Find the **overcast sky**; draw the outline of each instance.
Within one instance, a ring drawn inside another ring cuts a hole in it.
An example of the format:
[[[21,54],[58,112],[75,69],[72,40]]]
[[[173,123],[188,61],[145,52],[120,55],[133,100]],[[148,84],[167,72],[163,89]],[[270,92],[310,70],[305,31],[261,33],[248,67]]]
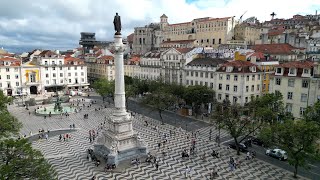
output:
[[[195,18],[204,17],[219,17],[236,16],[238,19],[246,10],[243,20],[255,15],[261,21],[269,20],[272,12],[277,14],[276,18],[288,18],[295,14],[315,14],[316,9],[320,14],[320,0],[268,0],[264,1],[260,0],[0,0],[0,46],[12,51],[30,50],[35,48],[48,49],[58,49],[63,50],[78,47],[78,43],[80,36],[80,32],[95,32],[97,40],[112,40],[114,32],[112,23],[115,13],[118,12],[121,17],[122,23],[122,34],[125,36],[133,32],[135,26],[141,26],[153,22],[159,22],[159,18],[164,12],[168,17],[169,23],[187,22]]]

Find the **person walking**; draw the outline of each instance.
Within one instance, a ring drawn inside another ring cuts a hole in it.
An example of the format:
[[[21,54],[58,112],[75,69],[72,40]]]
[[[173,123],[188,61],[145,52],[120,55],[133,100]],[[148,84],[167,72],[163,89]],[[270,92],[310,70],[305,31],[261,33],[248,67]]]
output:
[[[61,141],[62,137],[61,133],[59,136],[59,141]]]
[[[48,140],[48,134],[45,134],[45,139]]]
[[[157,161],[155,165],[156,169],[157,171],[159,167],[159,166],[158,162]]]

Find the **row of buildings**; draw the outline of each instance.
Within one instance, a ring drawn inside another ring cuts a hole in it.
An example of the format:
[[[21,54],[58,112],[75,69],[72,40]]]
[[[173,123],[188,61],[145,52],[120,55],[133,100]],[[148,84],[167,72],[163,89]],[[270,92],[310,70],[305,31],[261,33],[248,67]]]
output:
[[[89,84],[87,78],[87,67],[82,59],[62,55],[58,52],[34,50],[33,52],[23,54],[19,56],[5,52],[0,53],[0,88],[4,93],[6,95],[11,96],[35,94],[43,94],[52,91],[72,89],[80,89],[88,87]]]
[[[299,57],[301,48],[295,48],[287,44],[267,44],[265,45],[255,45],[256,50],[250,49],[237,49],[233,50],[229,49],[222,50],[210,49],[204,47],[188,48],[172,48],[162,51],[151,51],[142,56],[132,56],[126,62],[124,68],[125,75],[147,80],[162,80],[167,83],[171,83],[180,84],[186,86],[200,85],[209,87],[215,91],[215,99],[220,102],[227,98],[232,103],[243,105],[251,101],[251,99],[267,93],[280,93],[284,96],[284,101],[287,111],[292,113],[296,118],[300,118],[303,114],[307,106],[309,106],[320,100],[320,73],[318,63],[312,59],[306,60],[307,56]],[[104,78],[110,80],[114,80],[114,62],[113,55],[109,53],[109,55],[98,56],[94,59],[94,55],[86,55],[89,79]],[[259,49],[270,50],[267,52],[260,52]]]

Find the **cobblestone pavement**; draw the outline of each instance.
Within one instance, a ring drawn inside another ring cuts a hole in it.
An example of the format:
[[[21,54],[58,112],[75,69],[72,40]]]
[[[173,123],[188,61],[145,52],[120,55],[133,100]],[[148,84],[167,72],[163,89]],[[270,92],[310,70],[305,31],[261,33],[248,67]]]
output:
[[[209,141],[209,135],[210,127],[198,129],[196,141],[196,153],[187,159],[182,159],[181,154],[184,149],[189,149],[191,144],[191,133],[167,124],[163,125],[159,121],[137,114],[134,116],[133,121],[134,130],[147,142],[150,152],[157,157],[159,164],[158,170],[151,164],[146,163],[141,159],[142,163],[137,166],[126,165],[129,166],[122,172],[104,172],[102,166],[96,168],[92,161],[87,160],[86,151],[89,148],[93,148],[93,143],[90,143],[88,137],[88,131],[93,129],[98,130],[98,126],[104,123],[105,117],[112,113],[111,105],[94,104],[90,107],[88,107],[90,99],[86,99],[85,102],[80,102],[80,105],[85,104],[82,110],[67,117],[56,116],[44,118],[33,114],[29,115],[26,109],[13,105],[8,106],[9,111],[21,121],[24,125],[21,131],[21,135],[29,135],[31,131],[33,135],[40,129],[53,131],[59,129],[69,128],[73,123],[78,130],[70,132],[71,138],[69,141],[59,141],[57,136],[49,137],[49,140],[39,140],[33,142],[33,146],[41,151],[49,162],[58,171],[58,178],[67,180],[74,179],[89,179],[94,175],[99,179],[137,179],[141,180],[156,179],[162,180],[169,179],[187,179],[204,180],[209,178],[209,172],[213,169],[217,170],[219,176],[214,179],[250,179],[254,180],[259,179],[292,179],[292,173],[257,159],[249,160],[245,160],[245,154],[237,156],[235,151],[224,146],[219,147],[213,141]],[[241,162],[238,168],[231,172],[228,163],[229,157],[233,157]],[[158,142],[162,141],[163,133],[170,134],[170,129],[172,134],[168,139],[166,145],[158,149]],[[220,152],[220,158],[215,158],[208,155],[214,150]],[[186,167],[191,168],[190,177],[186,177]],[[218,132],[212,128],[212,140],[216,136]],[[227,136],[227,132],[221,131],[221,138]],[[206,160],[200,158],[204,153],[207,155]],[[83,118],[84,114],[90,114],[88,119]],[[35,107],[31,107],[29,112],[33,112]],[[158,131],[152,129],[156,126],[158,127]],[[145,126],[145,120],[149,125]],[[162,151],[167,153],[163,156]]]

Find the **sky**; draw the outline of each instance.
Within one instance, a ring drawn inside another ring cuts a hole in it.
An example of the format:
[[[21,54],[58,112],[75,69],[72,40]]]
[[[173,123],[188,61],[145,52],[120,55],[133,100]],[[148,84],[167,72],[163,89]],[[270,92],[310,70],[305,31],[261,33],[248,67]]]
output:
[[[77,48],[80,37],[80,32],[95,32],[97,40],[112,40],[114,32],[113,23],[113,19],[116,12],[121,16],[122,26],[122,35],[126,36],[133,32],[135,27],[143,26],[153,22],[159,22],[159,17],[163,14],[167,14],[169,23],[189,22],[193,19],[203,17],[227,17],[234,16],[238,18],[245,12],[244,19],[255,16],[261,21],[270,20],[270,14],[273,12],[277,13],[276,18],[289,18],[296,14],[306,15],[307,14],[315,14],[316,9],[320,14],[320,0],[269,0],[265,1],[259,0],[0,0],[0,46],[12,52],[16,52],[29,51],[36,48],[45,49],[56,49],[63,50]]]

